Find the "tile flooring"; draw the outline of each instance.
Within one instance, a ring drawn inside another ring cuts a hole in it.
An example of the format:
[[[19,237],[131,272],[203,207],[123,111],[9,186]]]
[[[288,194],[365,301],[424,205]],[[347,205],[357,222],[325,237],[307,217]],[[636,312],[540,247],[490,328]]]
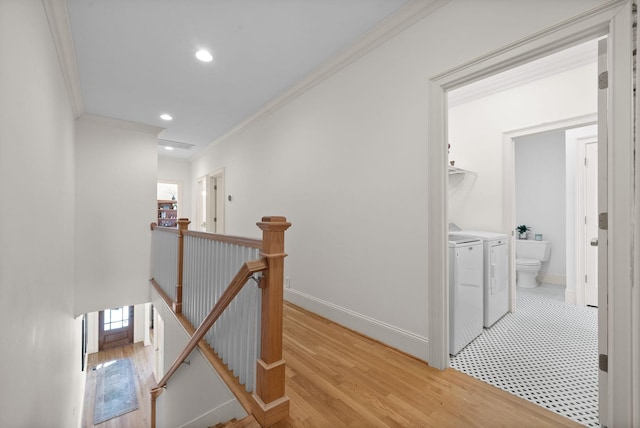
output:
[[[542,283],[537,289],[517,289],[517,309],[515,313],[508,314],[451,359],[451,367],[540,405],[589,427],[598,427],[597,308],[564,305],[564,287]]]

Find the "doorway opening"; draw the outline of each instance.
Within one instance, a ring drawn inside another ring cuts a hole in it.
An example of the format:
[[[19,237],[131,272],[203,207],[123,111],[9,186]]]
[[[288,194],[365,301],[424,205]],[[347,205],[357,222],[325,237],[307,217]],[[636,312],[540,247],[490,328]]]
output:
[[[133,343],[134,337],[134,306],[125,306],[116,308],[103,310],[99,312],[99,351],[122,346]]]
[[[224,168],[197,179],[196,183],[197,187],[196,194],[196,226],[197,230],[220,234],[224,234],[225,224],[225,177]]]
[[[598,70],[598,42],[593,40],[449,92],[448,135],[450,168],[458,177],[461,170],[473,175],[473,180],[454,180],[454,190],[449,180],[448,205],[448,222],[462,229],[503,233],[515,238],[514,227],[521,224],[531,228],[529,238],[552,247],[551,256],[538,276],[545,284],[531,291],[516,291],[516,239],[510,239],[509,287],[511,312],[450,360],[452,367],[590,426],[598,426],[598,334],[597,311],[589,309],[576,318],[563,318],[565,301],[576,304],[577,271],[586,269],[577,265],[576,157],[577,138],[573,138],[571,146],[567,143],[569,130],[597,122],[598,92],[596,85]],[[559,347],[546,339],[560,336],[566,323],[580,324],[578,331],[589,330],[571,347],[573,353],[559,357],[552,352]],[[563,372],[575,372],[581,371],[579,382],[557,381]],[[549,385],[546,380],[557,363],[559,372]],[[539,366],[543,377],[524,369]],[[570,387],[565,393],[557,391],[564,386]],[[597,141],[597,130],[589,136]]]

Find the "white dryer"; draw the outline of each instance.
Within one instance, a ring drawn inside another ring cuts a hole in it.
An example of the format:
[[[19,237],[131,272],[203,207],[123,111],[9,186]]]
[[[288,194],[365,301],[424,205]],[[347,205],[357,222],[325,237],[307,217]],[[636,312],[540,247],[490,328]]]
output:
[[[483,332],[483,243],[478,238],[449,235],[449,336],[450,354],[455,355]]]
[[[458,231],[451,231],[449,236],[471,236],[482,240],[484,249],[484,320],[483,324],[486,329],[490,327],[507,313],[509,308],[508,257],[508,235],[500,233],[470,230],[462,230]]]

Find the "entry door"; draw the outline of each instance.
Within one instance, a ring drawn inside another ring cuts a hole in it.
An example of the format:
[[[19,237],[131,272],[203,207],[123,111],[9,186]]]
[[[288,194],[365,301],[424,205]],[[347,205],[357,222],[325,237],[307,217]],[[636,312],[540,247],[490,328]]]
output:
[[[592,240],[598,236],[598,142],[585,143],[585,181],[585,228],[586,236],[584,236],[585,272],[585,305],[598,307],[598,248]]]
[[[132,305],[118,308],[104,310],[99,312],[99,351],[133,343],[133,329],[134,325],[133,320],[134,310]]]
[[[603,225],[599,223],[597,236],[598,254],[598,350],[600,362],[599,379],[599,416],[601,425],[606,426],[609,417],[608,398],[608,368],[605,363],[608,357],[608,268],[608,241],[607,222],[603,221]],[[608,206],[608,115],[607,111],[608,97],[608,84],[603,84],[607,69],[607,45],[608,39],[599,40],[598,49],[598,83],[599,87],[598,94],[598,215],[607,216]]]

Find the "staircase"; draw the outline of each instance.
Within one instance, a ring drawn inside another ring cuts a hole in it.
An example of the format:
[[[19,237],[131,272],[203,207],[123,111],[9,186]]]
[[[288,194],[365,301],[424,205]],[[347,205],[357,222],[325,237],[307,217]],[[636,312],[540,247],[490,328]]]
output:
[[[240,420],[234,418],[229,421],[222,423],[217,424],[208,428],[261,428],[261,426],[253,416],[254,415],[250,415]]]

